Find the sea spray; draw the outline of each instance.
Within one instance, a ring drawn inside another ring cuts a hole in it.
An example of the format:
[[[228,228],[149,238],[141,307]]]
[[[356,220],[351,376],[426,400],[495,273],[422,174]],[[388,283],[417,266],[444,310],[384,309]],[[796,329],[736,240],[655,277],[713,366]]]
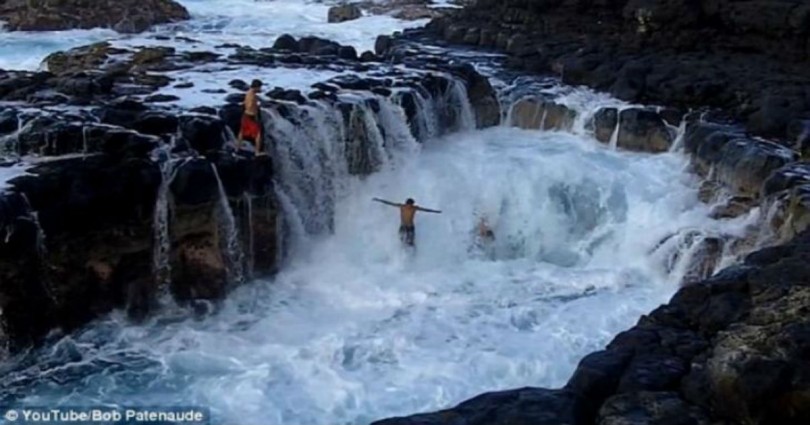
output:
[[[288,239],[304,240],[295,248],[285,241],[282,249],[288,256],[280,273],[271,280],[238,287],[218,307],[218,314],[184,321],[156,317],[153,323],[134,325],[110,317],[70,336],[73,343],[32,352],[30,361],[9,372],[1,382],[10,403],[76,403],[104,394],[106,402],[148,405],[209,405],[216,414],[215,423],[368,423],[379,418],[446,407],[485,391],[534,383],[539,386],[563,385],[583,355],[603,347],[614,334],[636,322],[639,316],[668,299],[677,288],[664,266],[648,253],[664,236],[687,229],[733,233],[741,220],[709,220],[709,207],[697,202],[694,182],[683,173],[684,158],[676,154],[642,155],[606,150],[594,141],[568,134],[499,127],[434,140],[412,160],[369,176],[345,176],[351,190],[336,199],[333,232],[314,236],[302,224],[310,212],[299,209],[280,183],[274,186]],[[375,195],[397,201],[412,196],[420,205],[441,209],[443,214],[417,215],[417,252],[405,258],[396,234],[400,219],[397,210],[370,201]],[[496,238],[485,256],[471,254],[476,209],[488,215]],[[65,352],[78,353],[84,361],[71,363]],[[49,385],[44,376],[59,380],[60,386]]]

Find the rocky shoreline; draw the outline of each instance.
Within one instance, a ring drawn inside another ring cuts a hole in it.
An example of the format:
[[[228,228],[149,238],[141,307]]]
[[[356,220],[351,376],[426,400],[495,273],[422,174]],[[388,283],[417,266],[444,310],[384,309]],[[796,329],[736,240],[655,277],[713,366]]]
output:
[[[705,178],[701,199],[715,205],[715,217],[733,217],[759,207],[762,221],[747,237],[704,239],[685,285],[666,305],[641,318],[635,327],[617,336],[605,350],[584,357],[569,383],[561,389],[528,388],[481,395],[446,411],[378,421],[374,424],[800,424],[810,419],[808,369],[810,295],[805,260],[810,244],[806,195],[810,189],[810,166],[802,161],[794,143],[810,106],[797,103],[806,73],[792,55],[803,51],[804,21],[785,35],[764,24],[750,35],[731,40],[719,29],[747,22],[744,6],[719,28],[703,25],[718,18],[715,8],[675,19],[663,1],[641,7],[641,2],[480,2],[466,10],[435,20],[427,30],[378,39],[375,52],[362,52],[324,39],[280,37],[272,48],[258,49],[234,45],[212,52],[193,52],[167,47],[120,48],[105,42],[50,56],[47,72],[0,72],[0,140],[12,158],[36,154],[40,159],[0,197],[0,301],[3,337],[12,351],[29,346],[57,328],[66,333],[113,309],[126,308],[135,320],[153,312],[167,295],[176,302],[203,310],[250,276],[273,274],[283,253],[284,216],[274,179],[301,166],[275,156],[257,157],[232,145],[246,82],[234,79],[213,94],[221,104],[195,107],[174,106],[177,91],[193,89],[172,73],[253,66],[263,69],[283,67],[328,71],[340,74],[302,90],[274,87],[264,95],[265,125],[277,150],[286,127],[302,128],[317,109],[337,119],[349,175],[370,175],[385,161],[378,146],[393,147],[397,141],[384,124],[386,101],[401,105],[412,137],[420,141],[469,126],[482,128],[500,124],[502,107],[490,81],[471,66],[421,50],[415,41],[439,35],[448,41],[506,49],[509,63],[521,70],[559,73],[564,84],[587,84],[633,102],[672,105],[672,109],[635,106],[599,108],[585,123],[599,141],[628,151],[663,152],[681,146],[691,159],[694,171]],[[527,91],[510,104],[507,125],[532,129],[571,130],[578,112],[551,97]],[[753,58],[773,56],[774,63],[762,61],[721,87],[716,82],[740,70],[741,62],[707,55],[716,47],[753,50]],[[722,252],[744,253],[769,244],[712,277]],[[716,45],[701,53],[687,49],[692,39],[717,34]],[[692,57],[698,66],[684,74],[665,67]],[[756,95],[756,78],[767,74],[774,93]],[[426,103],[443,106],[434,123],[424,121]],[[306,230],[329,231],[330,223],[313,216]],[[466,124],[459,92],[469,101],[473,122]],[[774,52],[775,39],[796,41]],[[582,37],[579,28],[591,24],[594,31]],[[697,75],[717,65],[721,74]],[[697,105],[716,108],[686,112]],[[403,65],[419,72],[408,72],[392,65]],[[805,9],[792,5],[790,16]],[[319,191],[303,181],[304,191]],[[496,20],[482,20],[495,10]],[[666,47],[653,57],[648,51]]]
[[[378,421],[374,425],[437,424],[601,424],[605,425],[724,424],[804,424],[810,416],[810,406],[808,402],[807,359],[810,322],[807,315],[810,298],[806,257],[810,244],[810,233],[805,232],[784,245],[763,249],[747,256],[742,264],[725,270],[703,282],[683,288],[669,302],[640,319],[636,326],[616,336],[606,349],[585,356],[566,385],[559,389],[527,388],[484,394],[442,412]]]
[[[281,36],[272,48],[258,50],[229,45],[229,56],[210,52],[185,52],[163,47],[117,48],[106,42],[52,55],[46,59],[49,72],[0,72],[0,138],[7,161],[33,156],[27,174],[8,181],[9,189],[0,193],[0,228],[7,237],[0,240],[0,293],[4,339],[12,352],[37,342],[56,328],[66,333],[111,310],[124,307],[135,320],[157,309],[167,296],[182,305],[206,309],[207,302],[220,300],[235,286],[251,277],[274,274],[282,257],[286,222],[278,201],[278,190],[309,196],[334,182],[325,174],[322,182],[296,180],[291,187],[280,176],[313,173],[296,159],[295,131],[308,138],[315,125],[333,125],[342,141],[325,139],[324,143],[342,145],[349,175],[365,175],[376,171],[385,160],[379,148],[394,149],[397,142],[386,102],[401,104],[407,119],[402,125],[420,141],[469,125],[483,127],[499,123],[499,105],[489,81],[470,66],[435,61],[427,66],[428,71],[410,72],[382,66],[381,59],[369,51],[359,56],[353,48],[322,39]],[[306,91],[273,87],[263,95],[263,121],[271,156],[258,156],[234,146],[246,83],[241,80],[223,81],[219,89],[198,92],[220,100],[212,106],[175,105],[178,96],[161,93],[167,87],[180,95],[194,87],[175,80],[176,71],[219,72],[252,65],[258,73],[276,68],[322,70],[339,75],[315,84]],[[314,197],[299,208],[325,213],[304,222],[307,231],[320,232],[331,229],[331,199]],[[443,111],[429,123],[424,121],[425,108],[437,109],[441,103]],[[471,122],[466,124],[463,108],[469,101]],[[331,122],[311,123],[315,112]]]
[[[756,240],[736,240],[730,245],[769,246],[746,255],[741,263],[685,285],[669,302],[639,320],[637,325],[615,337],[605,350],[586,355],[566,385],[560,389],[524,388],[483,394],[442,411],[377,421],[373,425],[438,424],[597,424],[601,425],[728,424],[803,424],[810,421],[810,382],[807,378],[810,298],[806,263],[810,234],[807,229],[806,203],[808,164],[800,159],[806,148],[808,108],[806,55],[809,27],[803,2],[563,1],[531,2],[481,2],[431,23],[426,34],[414,32],[404,38],[428,41],[435,37],[450,43],[497,49],[508,55],[508,62],[514,69],[557,76],[566,84],[584,84],[632,102],[670,105],[676,111],[603,109],[595,114],[593,130],[597,140],[633,150],[666,151],[674,140],[662,130],[644,132],[654,136],[621,141],[622,114],[657,116],[631,128],[667,128],[650,124],[685,113],[682,146],[691,159],[693,171],[705,178],[700,198],[714,205],[717,217],[732,217],[757,205],[763,213]],[[571,110],[547,100],[531,99],[520,107],[531,112],[511,124],[529,128],[565,129],[571,125]],[[709,42],[697,43],[701,37],[712,37]],[[757,136],[772,136],[771,142]]]
[[[738,120],[754,134],[795,142],[810,121],[809,74],[807,64],[810,57],[810,6],[800,0],[768,1],[733,0],[627,0],[607,1],[573,0],[512,1],[480,0],[473,5],[432,21],[427,27],[431,35],[450,43],[484,47],[508,53],[510,66],[529,72],[558,75],[565,84],[586,85],[628,101],[644,104],[658,104],[683,109],[714,108],[723,117]]]
[[[15,31],[50,31],[74,29],[109,28],[121,33],[139,33],[155,25],[176,22],[190,19],[189,13],[183,6],[172,0],[98,0],[90,2],[78,0],[4,0],[0,5],[0,22],[5,22],[4,29]]]

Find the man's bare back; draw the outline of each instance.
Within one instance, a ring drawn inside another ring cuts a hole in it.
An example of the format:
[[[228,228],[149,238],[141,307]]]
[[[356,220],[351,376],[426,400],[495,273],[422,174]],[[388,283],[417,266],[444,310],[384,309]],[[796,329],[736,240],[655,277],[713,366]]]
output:
[[[414,221],[415,215],[417,211],[417,206],[413,205],[404,204],[400,206],[401,224],[405,226],[414,226]]]
[[[245,96],[244,101],[245,108],[244,113],[251,116],[255,117],[258,113],[258,108],[259,108],[257,95],[255,89],[251,88]]]
[[[260,80],[254,80],[246,94],[244,100],[244,111],[240,126],[240,130],[237,139],[237,146],[241,148],[242,142],[246,138],[252,139],[254,143],[254,147],[256,155],[263,155],[262,148],[262,126],[260,122],[259,115],[260,110],[258,94],[263,84]]]

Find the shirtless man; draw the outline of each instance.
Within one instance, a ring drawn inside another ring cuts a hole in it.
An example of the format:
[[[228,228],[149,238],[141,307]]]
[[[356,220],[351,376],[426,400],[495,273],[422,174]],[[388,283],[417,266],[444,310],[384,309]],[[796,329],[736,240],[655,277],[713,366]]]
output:
[[[404,204],[395,203],[377,198],[373,198],[373,200],[388,205],[397,207],[400,209],[401,223],[399,230],[400,239],[406,244],[410,246],[414,246],[415,233],[414,218],[417,211],[420,211],[434,213],[441,213],[441,211],[424,208],[416,205],[414,199],[408,198]]]
[[[255,147],[255,151],[256,155],[261,155],[261,127],[261,123],[259,119],[259,106],[258,93],[262,86],[261,80],[254,80],[245,96],[244,103],[244,111],[241,122],[240,131],[238,137],[238,147],[242,145],[243,138],[248,138],[253,140]]]

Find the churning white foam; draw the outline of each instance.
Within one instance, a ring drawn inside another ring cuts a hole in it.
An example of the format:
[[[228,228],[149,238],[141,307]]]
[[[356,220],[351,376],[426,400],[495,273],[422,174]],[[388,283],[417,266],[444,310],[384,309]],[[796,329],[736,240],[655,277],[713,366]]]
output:
[[[20,164],[5,166],[0,166],[0,191],[8,188],[8,182],[14,178],[27,174],[29,166]]]
[[[35,70],[48,54],[95,42],[110,41],[121,47],[148,45],[167,45],[183,50],[215,50],[216,45],[235,43],[256,48],[272,46],[276,38],[283,34],[290,34],[296,37],[307,36],[317,36],[355,47],[360,52],[373,49],[377,35],[425,25],[428,20],[404,21],[386,15],[365,16],[355,20],[339,23],[327,23],[328,8],[336,3],[327,1],[285,0],[262,1],[250,0],[179,0],[190,12],[192,19],[181,23],[159,26],[142,34],[127,35],[104,29],[45,32],[0,32],[0,69]],[[197,42],[154,39],[155,35],[186,37]]]
[[[565,382],[582,356],[603,346],[615,333],[632,325],[638,317],[666,300],[676,289],[677,276],[666,276],[659,262],[647,254],[664,236],[684,228],[736,231],[737,221],[714,222],[707,218],[708,208],[697,200],[695,178],[682,172],[686,158],[675,154],[646,155],[611,151],[589,140],[566,134],[499,127],[453,135],[426,145],[419,154],[410,153],[400,164],[363,179],[352,177],[336,207],[334,234],[312,242],[307,253],[293,258],[276,278],[243,286],[225,300],[219,313],[199,319],[160,317],[145,325],[130,325],[115,315],[51,346],[6,374],[2,388],[17,401],[35,405],[113,403],[132,405],[210,405],[218,423],[311,425],[362,424],[379,418],[447,407],[481,392],[529,385],[558,386]],[[415,252],[404,251],[397,238],[398,210],[372,201],[373,196],[400,202],[412,196],[418,204],[442,210],[441,214],[418,213]],[[480,216],[486,215],[496,237],[491,245],[476,243],[473,231]]]
[[[232,80],[237,79],[248,82],[256,78],[263,79],[268,89],[279,87],[290,90],[300,90],[305,94],[312,89],[310,85],[321,82],[344,73],[329,70],[299,69],[279,67],[275,68],[264,68],[256,66],[239,66],[238,69],[224,69],[200,67],[193,70],[172,71],[164,74],[174,79],[173,85],[159,90],[160,94],[177,96],[180,100],[169,102],[175,105],[185,108],[204,106],[220,105],[224,103],[227,85]],[[182,88],[186,83],[191,83],[191,87]]]

